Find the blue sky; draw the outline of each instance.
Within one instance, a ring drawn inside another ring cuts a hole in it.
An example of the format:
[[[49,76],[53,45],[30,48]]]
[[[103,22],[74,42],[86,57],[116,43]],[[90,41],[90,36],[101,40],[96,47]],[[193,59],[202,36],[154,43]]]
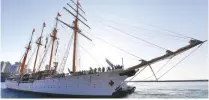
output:
[[[155,47],[121,33],[102,24],[100,22],[116,27],[124,31],[170,50],[175,50],[188,44],[189,39],[175,38],[160,33],[164,33],[173,34],[162,29],[167,29],[184,35],[202,40],[206,40],[208,31],[207,27],[208,21],[207,19],[208,15],[207,10],[208,6],[207,0],[80,0],[82,6],[86,13],[87,23],[93,28],[90,30],[81,25],[80,26],[84,31],[85,34],[93,39],[93,43],[80,36],[79,37],[79,44],[81,45],[94,56],[101,65],[106,65],[104,58],[106,57],[111,60],[114,64],[121,64],[121,58],[124,57],[124,64],[126,68],[139,63],[138,59],[116,49],[98,40],[86,32],[89,32],[97,36],[142,58],[148,60],[154,57],[164,54],[165,50]],[[66,21],[67,23],[71,24],[73,18],[65,11],[61,8],[64,6],[71,9],[65,4],[71,0],[2,0],[1,5],[1,10],[2,14],[1,19],[2,23],[1,30],[1,60],[5,61],[9,61],[13,63],[20,60],[33,28],[36,29],[35,35],[32,41],[35,41],[40,34],[42,23],[46,22],[46,27],[44,31],[44,36],[47,36],[52,31],[54,24],[57,11],[61,13],[61,19]],[[175,68],[162,79],[200,79],[207,78],[208,69],[207,58],[207,43],[206,43],[181,64]],[[60,62],[67,43],[72,33],[73,32],[66,27],[57,26],[59,27],[58,36],[60,39],[60,54],[58,58]],[[88,66],[97,67],[98,64],[81,48],[79,48],[81,57],[79,56],[81,60],[79,64],[79,69],[88,69]],[[186,55],[191,51],[189,51],[184,54],[177,57],[166,67],[168,69]],[[150,75],[150,69],[147,68],[137,79],[142,79]],[[164,62],[152,66],[156,72]],[[67,66],[71,66],[71,57],[67,62]],[[147,31],[142,29],[155,30],[153,31]],[[158,26],[160,28],[153,27],[152,25]],[[33,42],[33,47],[36,47]],[[165,67],[164,72],[167,71]]]

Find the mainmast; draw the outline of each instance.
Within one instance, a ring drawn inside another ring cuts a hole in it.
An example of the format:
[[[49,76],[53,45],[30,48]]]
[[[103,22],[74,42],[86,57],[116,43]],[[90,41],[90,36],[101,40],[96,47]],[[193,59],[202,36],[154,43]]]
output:
[[[72,67],[72,71],[75,72],[76,72],[76,63],[75,65],[76,61],[76,56],[77,44],[77,40],[78,42],[77,37],[78,33],[87,39],[91,41],[92,41],[91,39],[82,33],[78,26],[78,21],[82,23],[84,25],[90,29],[90,27],[84,22],[78,17],[80,17],[86,21],[87,21],[79,12],[79,10],[83,12],[82,13],[86,14],[85,13],[82,9],[80,4],[78,0],[77,1],[77,3],[76,3],[72,0],[71,0],[73,4],[77,5],[76,6],[76,9],[74,9],[71,5],[67,3],[67,4],[70,8],[76,12],[76,14],[74,14],[69,10],[67,8],[63,7],[68,13],[75,17],[75,20],[73,22],[74,25],[73,26],[69,25],[61,20],[57,19],[59,21],[63,24],[67,26],[72,29],[73,29],[74,33],[74,38],[73,53]]]
[[[21,62],[20,69],[20,73],[22,76],[24,72],[24,68],[27,57],[28,53],[31,48],[31,45],[33,34],[35,31],[35,29],[33,29],[32,33],[28,46],[26,47],[26,51],[24,57],[23,56],[23,61]]]
[[[36,56],[33,69],[33,73],[37,70],[35,68],[38,56],[40,46],[42,45],[41,40],[42,40],[42,36],[45,25],[46,26],[44,21],[43,25],[41,35],[38,39],[36,43],[37,45],[37,49]]]
[[[52,45],[50,57],[49,65],[49,69],[50,71],[52,59],[53,55],[54,43],[57,38],[57,29],[58,17],[61,16],[59,13],[57,13],[56,22],[55,26],[53,30],[52,34],[50,34],[52,41]]]
[[[75,66],[76,58],[76,51],[77,47],[76,49],[77,45],[77,38],[78,24],[78,11],[79,13],[78,8],[78,4],[79,4],[78,0],[77,0],[76,9],[76,15],[75,19],[73,23],[74,23],[74,30],[73,28],[74,34],[74,40],[73,53],[73,59],[72,63],[73,61],[72,66],[72,71],[75,72],[76,72],[76,64]]]

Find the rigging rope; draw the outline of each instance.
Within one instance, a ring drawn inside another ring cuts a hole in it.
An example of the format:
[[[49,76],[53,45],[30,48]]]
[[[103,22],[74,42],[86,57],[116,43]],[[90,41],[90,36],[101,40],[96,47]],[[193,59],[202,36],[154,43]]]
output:
[[[162,34],[172,37],[172,39],[180,41],[179,40],[181,39],[179,38],[184,39],[188,39],[188,38],[174,35],[162,32],[157,31],[144,28],[140,27],[134,25],[133,27],[135,27],[140,30],[141,28],[141,30],[145,30],[149,31],[154,32],[155,35],[157,33],[158,34]],[[146,34],[153,34],[153,33],[140,32],[137,30],[130,30],[133,31]],[[178,38],[180,39],[174,39],[175,37]],[[116,23],[118,22],[110,21]],[[101,19],[103,19],[102,17]]]
[[[25,55],[25,52],[24,52],[19,62],[21,63],[21,62]]]
[[[89,32],[86,32],[90,34],[99,40],[113,47],[117,48],[117,49],[122,51],[137,58],[141,60],[143,60],[143,59],[137,56],[126,51],[116,46],[109,43],[98,37],[97,37]]]
[[[65,66],[69,53],[69,52],[73,38],[73,34],[72,34],[68,43],[66,50],[64,54],[64,56],[61,63],[59,69],[60,67],[60,69],[61,74],[64,70]]]
[[[164,65],[160,67],[155,74],[157,74],[164,66],[165,68],[165,64],[166,65],[170,62],[173,57],[172,57],[167,61],[165,62],[167,63],[162,64]],[[152,75],[148,77],[143,80],[146,80],[152,77],[153,76],[155,75]]]
[[[176,64],[168,70],[158,78],[157,77],[158,80],[162,77],[172,69],[182,62],[184,60],[189,56],[201,46],[203,44],[200,45],[186,56]],[[169,59],[164,65],[170,61],[172,59]],[[132,77],[131,81],[133,79]],[[140,73],[136,74],[137,75]],[[171,58],[173,58],[172,56]],[[146,80],[145,78],[144,80]],[[136,82],[135,84],[137,84]],[[147,66],[146,65],[146,67],[147,67]],[[145,70],[145,67],[144,68]],[[158,71],[159,71],[159,70],[158,69]],[[134,75],[134,77],[135,77],[135,76]],[[130,80],[129,79],[129,81],[130,81]]]
[[[44,53],[44,54],[38,68],[37,71],[39,71],[43,62],[44,62],[44,59],[49,49],[50,45],[52,41],[50,39],[50,41],[47,48],[45,49],[43,53]]]
[[[79,44],[78,45],[86,52],[88,52],[86,53],[90,55],[90,57],[92,57],[99,66],[100,67],[101,67],[104,65],[101,64],[100,66],[100,63],[87,51],[84,47]],[[102,66],[101,66],[101,65],[102,65]]]
[[[125,83],[130,81],[134,78],[146,68],[148,66],[145,67],[136,74],[130,79],[128,81],[124,81],[118,86],[120,86]]]
[[[201,46],[203,45],[201,43],[199,46],[192,51],[186,56],[176,64],[168,70],[157,79],[160,79],[162,77],[172,69],[182,62],[184,60],[189,56]]]
[[[107,26],[120,32],[135,38],[142,41],[157,47],[164,50],[168,50],[167,49],[157,45],[153,43],[152,43],[140,38],[127,33],[128,32],[125,32],[117,28],[103,23],[99,21],[98,22],[100,23]]]
[[[130,81],[134,78],[146,68],[148,66],[145,67],[132,77],[129,81]]]
[[[177,36],[165,33],[161,32],[160,32],[153,30],[148,29],[139,27],[137,26],[133,26],[136,27],[138,29],[145,30],[157,33],[167,35],[167,36],[180,38],[187,39],[186,37]],[[151,34],[153,34],[152,32]],[[135,31],[136,31],[136,30],[135,29]],[[149,32],[149,34],[150,34],[150,33]]]
[[[26,64],[28,66],[30,65],[28,65],[31,60],[33,55],[35,54],[35,50],[38,48],[36,47],[32,53],[29,59]]]
[[[184,35],[170,30],[163,28],[161,28],[157,26],[150,24],[142,22],[140,22],[145,24],[148,25],[153,26],[153,27],[161,29],[166,31],[172,33],[182,36],[186,38],[195,39],[191,37],[189,37]]]
[[[167,33],[162,33],[164,34],[170,35],[170,36],[182,38],[186,39],[187,38],[194,39],[194,38],[186,36],[176,32],[163,28],[161,28],[158,26],[151,24],[143,22],[138,22],[149,26],[150,26],[160,29],[161,29],[170,33],[176,34],[182,36],[182,37],[172,35]],[[146,29],[141,28],[144,30],[147,30],[155,32],[157,32],[157,31]],[[103,20],[104,20],[104,19],[97,15],[94,16],[98,16],[95,18],[99,18]],[[118,23],[114,21],[115,20],[110,20],[110,22],[111,22]],[[122,17],[120,15],[120,18],[122,18]],[[125,19],[127,18],[123,18],[124,20]],[[135,27],[137,27],[136,25]],[[159,32],[161,33],[163,32]],[[116,14],[116,16],[117,16],[117,15]]]
[[[60,41],[56,40],[56,45],[55,43],[56,47],[55,51],[54,55],[55,55],[54,60],[55,62],[59,61],[57,60],[59,57],[59,50],[60,52],[59,46],[59,42]]]
[[[64,30],[64,31],[68,33],[62,24],[60,24],[61,26]]]

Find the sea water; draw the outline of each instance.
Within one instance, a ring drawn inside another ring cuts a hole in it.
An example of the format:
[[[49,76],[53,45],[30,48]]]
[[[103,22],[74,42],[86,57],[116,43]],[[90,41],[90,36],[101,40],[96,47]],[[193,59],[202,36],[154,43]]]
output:
[[[137,87],[136,88],[135,92],[125,97],[126,98],[208,98],[208,82],[134,82],[129,84]],[[4,98],[50,98],[49,96],[45,96],[40,94],[29,93],[16,91],[6,89],[5,83],[2,82],[1,85],[1,97]]]
[[[208,98],[208,82],[139,82],[137,83],[132,83],[132,85],[136,86],[136,89],[134,93],[130,95],[127,96],[127,98]]]

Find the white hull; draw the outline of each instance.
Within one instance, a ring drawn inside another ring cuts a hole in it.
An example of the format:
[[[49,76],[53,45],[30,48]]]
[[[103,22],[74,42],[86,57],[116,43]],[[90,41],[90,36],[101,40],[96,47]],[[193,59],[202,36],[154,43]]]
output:
[[[64,78],[53,78],[38,80],[36,80],[32,83],[19,83],[19,85],[16,81],[6,80],[6,84],[7,88],[12,89],[24,91],[36,92],[41,93],[57,94],[68,95],[84,95],[89,96],[87,95],[94,96],[111,96],[115,90],[128,76],[124,75],[125,76],[120,76],[119,73],[123,70],[118,70],[120,71],[109,72],[105,72],[94,74],[83,75],[77,76],[71,76],[71,75],[63,77]],[[112,86],[108,83],[112,80],[114,83]]]

